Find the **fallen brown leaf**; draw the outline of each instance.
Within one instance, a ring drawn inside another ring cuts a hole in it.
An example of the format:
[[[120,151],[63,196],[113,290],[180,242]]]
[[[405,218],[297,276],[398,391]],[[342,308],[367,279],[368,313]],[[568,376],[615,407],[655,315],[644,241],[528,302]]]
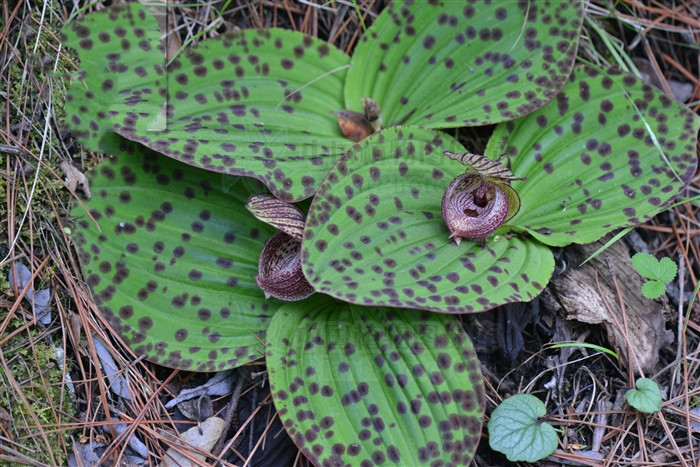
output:
[[[70,192],[75,192],[76,188],[79,186],[87,199],[91,199],[91,194],[87,177],[81,172],[67,161],[64,161],[59,165],[64,174],[65,178],[65,182]]]

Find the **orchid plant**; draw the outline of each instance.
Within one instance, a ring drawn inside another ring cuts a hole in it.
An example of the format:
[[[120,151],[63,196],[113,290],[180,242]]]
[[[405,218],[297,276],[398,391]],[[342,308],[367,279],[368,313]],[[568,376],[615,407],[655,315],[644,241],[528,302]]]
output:
[[[555,265],[549,246],[590,242],[615,229],[644,222],[665,208],[685,189],[696,169],[695,147],[699,121],[692,112],[629,74],[574,63],[583,12],[582,1],[522,2],[505,7],[497,2],[391,2],[367,31],[351,57],[320,39],[285,30],[245,30],[199,43],[164,65],[159,29],[147,8],[137,3],[112,7],[67,25],[65,43],[80,53],[81,71],[70,91],[66,109],[74,135],[89,149],[114,154],[96,167],[91,177],[93,198],[72,212],[77,217],[74,235],[84,273],[103,316],[135,353],[167,367],[213,372],[265,358],[276,408],[291,439],[314,464],[420,463],[438,461],[466,466],[473,456],[481,434],[486,397],[476,352],[455,314],[486,311],[504,303],[531,300],[545,288]],[[497,124],[483,156],[472,154],[440,128]],[[308,210],[292,204],[310,198]]]

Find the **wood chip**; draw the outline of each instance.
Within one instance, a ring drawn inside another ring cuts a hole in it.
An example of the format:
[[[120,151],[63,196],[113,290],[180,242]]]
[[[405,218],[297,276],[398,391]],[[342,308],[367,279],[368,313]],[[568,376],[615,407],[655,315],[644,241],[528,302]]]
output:
[[[604,252],[580,268],[574,266],[588,257],[607,241],[608,236],[600,241],[586,245],[571,245],[568,251],[577,257],[570,262],[571,268],[550,283],[554,296],[552,306],[560,308],[566,319],[592,324],[603,324],[613,350],[617,351],[624,364],[627,365],[628,343],[636,357],[637,363],[645,373],[653,373],[658,362],[661,348],[673,343],[673,333],[666,330],[666,322],[669,318],[668,307],[663,303],[665,297],[659,300],[651,300],[643,297],[641,291],[641,280],[638,273],[634,270],[629,253],[624,243],[618,241]],[[625,337],[621,308],[611,273],[616,276],[625,304],[629,340]],[[596,285],[596,271],[603,296]],[[632,361],[633,368],[636,372],[640,369]]]
[[[218,417],[211,417],[203,422],[199,425],[195,426],[181,434],[178,440],[174,442],[179,448],[173,447],[169,448],[163,457],[163,461],[159,467],[195,467],[197,464],[190,459],[190,456],[199,460],[204,460],[205,456],[196,452],[193,448],[197,448],[209,453],[223,431],[225,426],[224,420]],[[181,449],[187,452],[191,455],[188,457],[180,453]]]

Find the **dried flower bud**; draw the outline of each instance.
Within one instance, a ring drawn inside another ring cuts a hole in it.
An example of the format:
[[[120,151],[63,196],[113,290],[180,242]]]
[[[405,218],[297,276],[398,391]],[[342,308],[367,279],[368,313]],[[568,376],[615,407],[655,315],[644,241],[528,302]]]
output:
[[[303,275],[301,261],[301,242],[283,232],[278,232],[267,241],[260,255],[258,266],[258,274],[255,278],[258,285],[265,293],[266,298],[272,297],[286,301],[297,301],[307,298],[315,291]]]
[[[491,160],[484,156],[469,153],[457,154],[446,151],[445,155],[466,165],[468,169],[466,173],[455,178],[448,186],[442,200],[442,217],[450,232],[450,236],[458,246],[463,238],[475,241],[481,241],[485,239],[516,214],[520,206],[519,196],[510,185],[510,180],[524,180],[524,178],[515,177],[505,165]]]
[[[379,106],[373,99],[367,97],[362,99],[363,112],[361,113],[344,110],[335,112],[338,116],[338,123],[342,133],[347,138],[353,141],[358,142],[372,134],[381,130],[382,126],[381,110]]]
[[[377,102],[372,99],[368,97],[364,97],[366,98],[362,98],[362,104],[364,115],[366,120],[371,126],[374,132],[378,132],[382,129],[382,125],[381,110]]]
[[[260,255],[258,266],[258,274],[255,278],[258,285],[264,292],[266,298],[272,297],[287,301],[297,301],[308,297],[314,292],[314,288],[310,285],[303,274],[301,264],[301,242],[305,221],[305,215],[297,206],[280,200],[268,194],[250,195],[245,207],[258,219],[280,230],[267,241]]]
[[[252,213],[255,218],[288,234],[301,242],[305,221],[305,215],[297,206],[280,200],[269,194],[256,194],[250,196],[246,204],[246,208]]]

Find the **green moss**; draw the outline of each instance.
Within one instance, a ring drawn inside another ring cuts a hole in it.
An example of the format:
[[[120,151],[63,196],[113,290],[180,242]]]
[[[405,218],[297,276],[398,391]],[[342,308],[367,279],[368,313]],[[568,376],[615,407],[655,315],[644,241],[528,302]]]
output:
[[[0,178],[0,247],[0,257],[7,255],[15,234],[19,233],[14,254],[30,254],[37,258],[45,258],[62,239],[53,232],[58,230],[57,217],[64,218],[70,195],[54,172],[60,174],[60,143],[57,139],[65,127],[63,105],[72,67],[57,38],[64,19],[56,2],[43,11],[39,10],[7,30],[12,32],[7,42],[16,44],[21,60],[9,60],[7,98],[11,106],[7,122],[0,116],[2,127],[20,125],[23,145],[31,154],[0,156],[8,158],[10,171]],[[18,310],[4,331],[2,338],[18,331],[17,335],[3,343],[1,351],[6,365],[0,366],[0,409],[11,420],[4,426],[13,441],[12,448],[43,464],[66,465],[70,443],[69,433],[64,424],[77,422],[77,406],[64,381],[63,359],[56,355],[61,342],[53,342],[60,334],[51,334],[36,325],[24,328],[26,321]],[[37,289],[44,288],[57,273],[51,261],[34,283]],[[11,291],[8,278],[11,262],[7,262],[0,270],[0,291]],[[0,322],[6,322],[8,307],[0,310]],[[49,132],[44,135],[44,125],[49,111]],[[35,174],[38,182],[29,197]],[[36,163],[43,145],[42,164]],[[30,212],[24,223],[19,225],[25,212]],[[66,362],[65,374],[69,373],[71,364]],[[25,300],[24,309],[32,308]],[[45,433],[48,444],[40,434]]]
[[[21,332],[3,345],[3,354],[9,368],[0,368],[0,377],[2,384],[0,391],[0,407],[4,408],[11,417],[8,427],[16,444],[15,449],[40,462],[47,464],[67,465],[67,448],[70,444],[70,431],[61,428],[66,423],[77,421],[75,400],[68,390],[68,386],[63,383],[63,371],[60,367],[56,349],[50,344],[38,329]],[[8,335],[22,324],[20,319],[14,317],[8,330]],[[10,375],[19,386],[23,397],[13,391],[9,383]],[[41,429],[46,434],[51,454],[47,451],[47,445],[39,434]],[[32,414],[36,416],[42,428],[38,429]],[[66,360],[66,373],[70,372],[71,363]],[[0,320],[6,319],[6,315],[0,315]],[[28,340],[33,340],[33,350]]]

